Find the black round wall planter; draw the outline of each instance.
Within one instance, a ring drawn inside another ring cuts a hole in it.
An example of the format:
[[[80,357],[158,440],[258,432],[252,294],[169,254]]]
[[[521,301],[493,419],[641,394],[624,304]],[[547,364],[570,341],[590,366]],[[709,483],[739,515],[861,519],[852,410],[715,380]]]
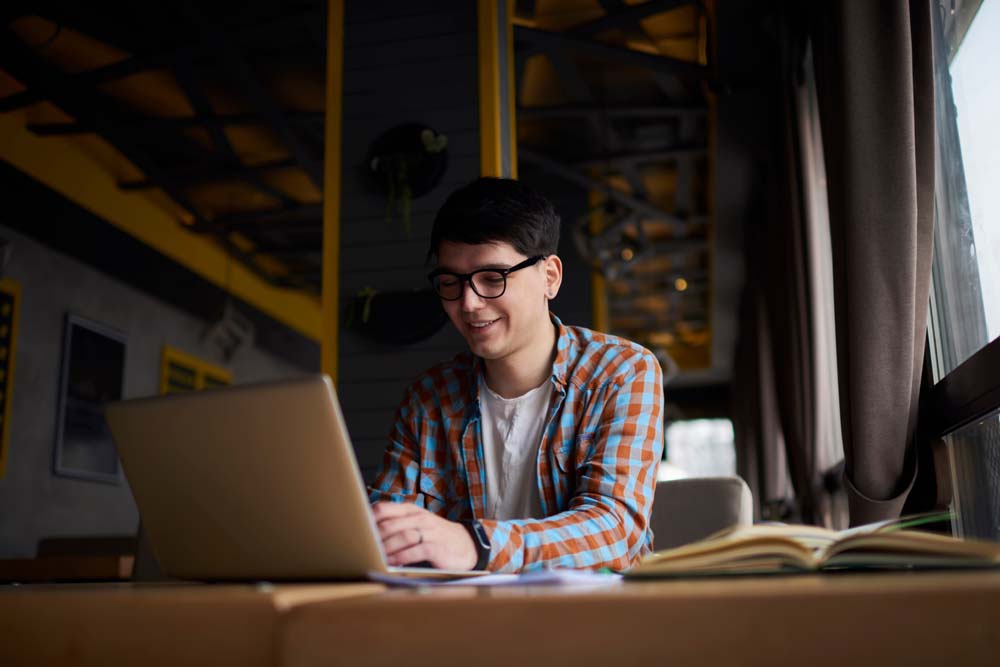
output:
[[[446,323],[448,319],[437,295],[430,288],[407,291],[378,292],[370,296],[358,296],[350,303],[347,318],[350,327],[366,337],[385,345],[407,345],[422,341],[436,334]]]
[[[435,139],[441,136],[433,128],[417,123],[409,123],[396,126],[384,132],[375,139],[369,151],[368,166],[372,184],[381,192],[388,194],[391,188],[390,179],[399,178],[400,170],[404,173],[408,185],[410,197],[417,198],[429,192],[440,183],[447,166],[447,148],[443,146],[437,149],[428,147],[424,140],[425,132],[429,131]]]

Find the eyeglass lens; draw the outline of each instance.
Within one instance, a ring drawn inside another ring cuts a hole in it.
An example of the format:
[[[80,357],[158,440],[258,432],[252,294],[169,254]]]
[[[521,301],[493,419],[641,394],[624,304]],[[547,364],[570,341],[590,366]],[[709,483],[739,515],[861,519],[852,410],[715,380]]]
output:
[[[471,285],[476,294],[483,298],[495,298],[500,296],[504,293],[506,285],[506,276],[499,271],[483,270],[475,272],[468,278]],[[449,274],[444,274],[433,277],[434,288],[441,298],[448,300],[453,300],[461,298],[464,280],[460,277]]]

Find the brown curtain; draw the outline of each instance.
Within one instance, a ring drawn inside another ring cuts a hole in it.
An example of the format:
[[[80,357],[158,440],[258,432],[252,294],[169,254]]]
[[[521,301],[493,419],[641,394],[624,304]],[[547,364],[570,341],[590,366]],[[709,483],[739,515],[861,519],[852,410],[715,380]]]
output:
[[[773,361],[771,356],[772,340],[760,290],[750,286],[744,292],[741,308],[741,334],[738,340],[733,383],[737,389],[734,393],[733,415],[737,460],[737,473],[749,484],[755,503],[755,520],[785,520],[791,518],[788,514],[790,495],[783,434],[780,425],[774,381]]]
[[[818,4],[814,34],[818,90],[827,170],[833,252],[838,364],[845,459],[845,481],[852,525],[898,516],[915,474],[914,435],[928,305],[933,223],[934,103],[929,0],[879,0],[874,2],[845,0]]]
[[[758,172],[761,198],[746,231],[747,287],[741,314],[741,336],[736,355],[737,419],[744,419],[747,429],[738,428],[737,439],[745,461],[740,474],[756,474],[755,496],[760,498],[765,518],[815,523],[820,517],[821,471],[818,467],[817,445],[820,441],[817,390],[821,374],[815,339],[816,307],[809,228],[806,160],[810,156],[802,144],[801,96],[805,81],[808,17],[792,2],[776,15],[769,70],[764,77],[770,108],[766,158]],[[794,489],[794,508],[788,503]]]
[[[791,10],[777,23],[779,32],[776,75],[773,94],[778,106],[772,131],[774,151],[770,164],[769,214],[766,235],[766,259],[761,274],[765,280],[765,300],[771,335],[774,378],[778,411],[785,447],[788,470],[795,493],[798,520],[807,523],[815,522],[819,473],[816,469],[815,443],[816,437],[813,333],[811,320],[810,275],[803,202],[804,183],[798,132],[797,92],[802,83],[801,73],[805,49],[805,36],[795,12]]]
[[[745,287],[740,306],[740,332],[734,353],[734,362],[730,408],[733,424],[737,474],[745,480],[751,491],[754,502],[754,520],[760,520],[763,494],[761,471],[759,410],[756,404],[759,394],[753,386],[757,376],[757,358],[754,352],[756,341],[751,339],[755,333],[750,314],[749,291]]]
[[[794,112],[798,144],[799,176],[802,188],[801,218],[804,224],[805,263],[809,286],[808,296],[810,332],[809,336],[811,390],[810,435],[807,442],[815,492],[814,523],[837,529],[847,528],[848,522],[847,503],[843,492],[842,477],[844,457],[841,433],[834,318],[833,279],[828,202],[816,87],[811,49],[806,49],[799,70],[804,78],[794,84]]]

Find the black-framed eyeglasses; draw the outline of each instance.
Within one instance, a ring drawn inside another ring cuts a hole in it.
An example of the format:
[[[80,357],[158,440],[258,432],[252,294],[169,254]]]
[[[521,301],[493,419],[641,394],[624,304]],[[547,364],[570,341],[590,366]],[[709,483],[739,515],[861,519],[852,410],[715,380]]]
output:
[[[536,255],[506,269],[485,268],[464,274],[454,273],[438,268],[427,275],[435,291],[441,299],[449,301],[459,300],[462,296],[464,283],[468,282],[475,294],[485,299],[492,299],[500,297],[505,293],[507,282],[507,276],[514,272],[534,265],[546,257],[545,255]]]

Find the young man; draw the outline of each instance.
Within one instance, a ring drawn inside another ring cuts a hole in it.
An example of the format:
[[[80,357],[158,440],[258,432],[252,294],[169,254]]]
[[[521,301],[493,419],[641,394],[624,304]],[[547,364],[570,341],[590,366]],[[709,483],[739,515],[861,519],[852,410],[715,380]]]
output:
[[[563,264],[556,255],[560,221],[549,201],[516,181],[483,177],[451,194],[435,218],[428,257],[438,264],[429,277],[452,323],[468,343],[469,350],[427,371],[410,386],[398,410],[383,465],[369,495],[390,565],[428,562],[435,567],[515,572],[548,567],[625,569],[650,550],[653,539],[648,522],[662,447],[663,393],[661,369],[657,359],[644,347],[617,337],[563,324],[547,308],[561,286]]]

